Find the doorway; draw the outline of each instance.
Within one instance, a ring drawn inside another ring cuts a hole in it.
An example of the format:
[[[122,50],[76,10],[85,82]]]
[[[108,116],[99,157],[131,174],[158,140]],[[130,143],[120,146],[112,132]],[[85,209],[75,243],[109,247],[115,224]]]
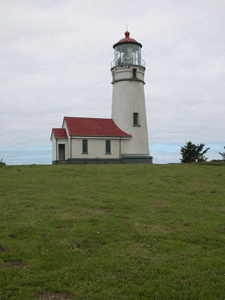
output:
[[[65,144],[61,144],[57,145],[59,146],[59,161],[64,161],[65,159]]]

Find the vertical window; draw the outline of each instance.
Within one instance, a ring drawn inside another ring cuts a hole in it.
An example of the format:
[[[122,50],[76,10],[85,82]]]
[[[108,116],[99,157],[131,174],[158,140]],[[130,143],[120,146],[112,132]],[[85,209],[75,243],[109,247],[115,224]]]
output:
[[[83,154],[88,154],[88,140],[84,139],[82,142],[82,146]]]
[[[133,126],[139,126],[139,114],[137,113],[133,113]]]
[[[133,78],[136,78],[137,70],[135,69],[133,69]]]
[[[106,154],[111,154],[111,141],[110,140],[106,140]]]

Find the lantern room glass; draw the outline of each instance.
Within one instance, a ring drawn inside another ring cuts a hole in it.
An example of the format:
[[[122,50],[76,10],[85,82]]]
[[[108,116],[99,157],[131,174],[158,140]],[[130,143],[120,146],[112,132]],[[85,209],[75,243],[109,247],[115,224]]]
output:
[[[114,62],[115,66],[132,65],[141,65],[141,47],[138,45],[131,43],[123,43],[125,44],[121,44],[115,47],[114,52]]]

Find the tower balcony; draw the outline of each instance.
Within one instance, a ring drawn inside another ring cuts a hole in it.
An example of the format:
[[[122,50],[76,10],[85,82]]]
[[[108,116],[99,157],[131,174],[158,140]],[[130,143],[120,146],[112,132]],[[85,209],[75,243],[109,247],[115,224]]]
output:
[[[122,60],[124,59],[119,59],[111,61],[110,65],[111,67],[111,69],[118,66],[120,67],[123,66],[140,66],[145,68],[145,61],[142,59],[129,59],[125,58],[127,59]]]

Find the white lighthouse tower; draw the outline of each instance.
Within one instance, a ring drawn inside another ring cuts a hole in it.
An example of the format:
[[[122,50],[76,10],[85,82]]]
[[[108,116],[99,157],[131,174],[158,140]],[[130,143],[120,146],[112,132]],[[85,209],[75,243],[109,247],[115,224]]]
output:
[[[141,51],[142,45],[134,39],[130,38],[130,34],[127,30],[125,33],[125,38],[122,39],[113,46],[114,50],[114,60],[111,64],[113,90],[112,103],[112,118],[118,127],[132,136],[131,140],[123,141],[122,146],[121,153],[124,158],[129,157],[135,160],[146,160],[146,163],[152,163],[152,158],[149,154],[149,150],[148,135],[145,102],[144,86],[145,64],[141,57]]]

